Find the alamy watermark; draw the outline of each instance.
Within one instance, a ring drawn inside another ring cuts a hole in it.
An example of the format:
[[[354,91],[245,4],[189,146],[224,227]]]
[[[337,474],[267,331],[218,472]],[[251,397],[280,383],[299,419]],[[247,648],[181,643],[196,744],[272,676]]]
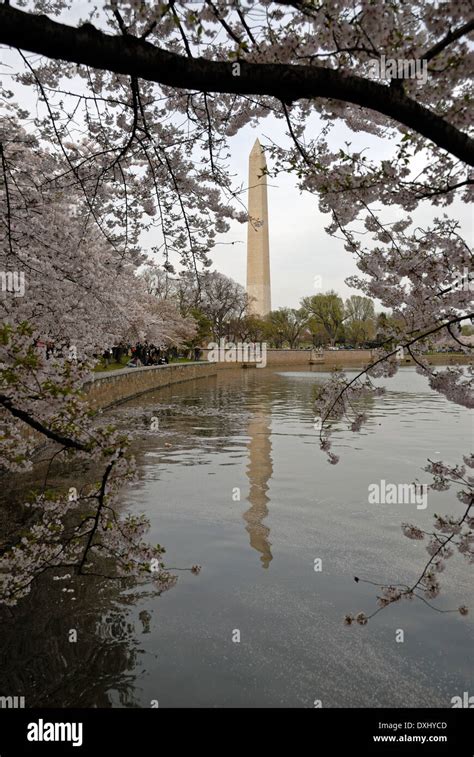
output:
[[[418,510],[425,510],[427,506],[428,492],[428,486],[422,484],[408,483],[388,483],[383,479],[378,483],[371,483],[368,487],[368,500],[369,504],[415,504]]]
[[[266,367],[267,361],[267,345],[265,342],[257,343],[237,342],[239,343],[228,342],[222,337],[218,343],[214,342],[208,343],[208,362],[215,362],[256,363],[257,368],[262,368]]]
[[[0,271],[0,290],[4,293],[11,293],[15,297],[23,297],[25,293],[25,276],[24,272],[12,271]]]
[[[313,281],[313,288],[317,291],[322,291],[323,285],[323,277],[319,274],[318,274],[314,276]]]
[[[25,708],[25,696],[0,696],[0,709],[12,709]]]
[[[28,723],[27,740],[31,742],[71,742],[73,747],[78,747],[82,746],[83,740],[83,723],[57,722],[46,722],[41,718],[36,722]]]
[[[382,54],[379,59],[373,59],[369,61],[369,73],[373,78],[384,79],[415,79],[426,84],[428,76],[427,64],[427,60],[423,59],[415,59],[403,58],[399,59],[389,58]]]
[[[464,267],[463,273],[459,273],[454,280],[453,284],[453,288],[462,290],[463,291],[467,291],[474,292],[474,274],[467,269],[467,267]]]
[[[452,708],[474,708],[474,696],[470,696],[468,691],[464,691],[462,696],[455,696],[451,698],[451,702]]]

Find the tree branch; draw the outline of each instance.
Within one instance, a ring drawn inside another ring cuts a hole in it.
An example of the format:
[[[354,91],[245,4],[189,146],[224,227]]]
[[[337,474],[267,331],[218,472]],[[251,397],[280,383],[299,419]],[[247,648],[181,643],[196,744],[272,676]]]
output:
[[[0,152],[5,188],[7,211],[7,216],[6,220],[8,241],[9,251],[13,255],[12,237],[11,220],[11,209],[9,189],[8,185],[7,176],[7,166],[5,158],[3,145],[0,141]]]
[[[288,103],[301,99],[324,98],[340,100],[374,110],[415,131],[469,165],[474,165],[474,140],[425,107],[408,97],[401,91],[376,82],[328,68],[298,65],[249,63],[240,60],[238,73],[234,63],[187,57],[158,48],[145,40],[130,36],[111,36],[100,31],[88,23],[76,28],[53,21],[43,15],[35,15],[4,5],[0,5],[0,43],[58,60],[63,60],[140,78],[180,89],[224,93],[268,95]]]
[[[468,34],[474,30],[474,18],[454,31],[449,31],[444,38],[420,56],[420,59],[430,61],[447,47],[452,42]]]
[[[10,398],[4,395],[0,395],[0,404],[15,417],[20,419],[29,426],[48,438],[66,447],[82,451],[88,450],[86,445],[64,436],[48,428],[38,421],[33,418],[26,412],[14,406]]]
[[[97,531],[99,524],[100,516],[105,504],[105,498],[107,482],[116,461],[112,460],[108,465],[103,475],[99,492],[97,496],[98,504],[94,519],[94,523],[92,528],[78,568],[78,575],[82,574],[88,553],[92,545],[93,539]],[[119,457],[123,456],[121,449],[119,452]]]

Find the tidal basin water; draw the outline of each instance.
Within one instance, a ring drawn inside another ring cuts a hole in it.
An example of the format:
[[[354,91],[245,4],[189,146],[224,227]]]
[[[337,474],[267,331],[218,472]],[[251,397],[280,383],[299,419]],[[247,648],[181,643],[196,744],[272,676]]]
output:
[[[223,371],[218,377],[169,387],[128,402],[110,412],[111,419],[134,431],[139,480],[122,492],[122,511],[145,512],[151,523],[151,540],[166,546],[166,565],[184,568],[198,563],[203,568],[198,576],[179,570],[177,584],[160,596],[135,598],[133,592],[96,583],[83,584],[75,604],[45,587],[33,594],[16,618],[7,658],[1,651],[10,687],[20,679],[30,705],[149,707],[157,701],[160,707],[313,707],[316,699],[325,707],[450,707],[452,697],[474,692],[474,597],[471,566],[457,555],[448,561],[436,607],[449,610],[465,603],[472,608],[469,617],[438,613],[419,600],[399,602],[378,614],[366,627],[342,625],[346,612],[371,612],[376,606],[376,587],[353,580],[355,576],[383,583],[415,581],[428,558],[423,543],[404,538],[400,523],[410,521],[429,531],[434,513],[460,513],[454,490],[429,493],[426,510],[411,504],[368,504],[369,484],[427,482],[430,477],[422,470],[428,458],[457,464],[472,446],[472,414],[438,396],[412,368],[403,368],[395,378],[384,381],[388,392],[368,404],[369,422],[359,435],[341,426],[336,433],[334,451],[341,456],[339,465],[328,465],[313,427],[315,391],[328,374],[320,371],[242,370]],[[79,628],[79,643],[69,644],[66,633],[68,628]],[[159,430],[150,430],[151,417],[159,418]],[[398,629],[405,631],[403,644],[395,641]],[[320,558],[322,571],[313,569]]]

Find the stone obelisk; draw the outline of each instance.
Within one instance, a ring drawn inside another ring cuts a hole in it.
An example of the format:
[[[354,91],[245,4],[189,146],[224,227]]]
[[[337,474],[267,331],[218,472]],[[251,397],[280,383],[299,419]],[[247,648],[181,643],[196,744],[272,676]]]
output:
[[[253,314],[264,317],[271,309],[271,296],[269,250],[266,160],[260,143],[257,138],[249,157],[249,183],[248,212],[249,216],[247,248],[247,290],[250,300],[249,310]]]

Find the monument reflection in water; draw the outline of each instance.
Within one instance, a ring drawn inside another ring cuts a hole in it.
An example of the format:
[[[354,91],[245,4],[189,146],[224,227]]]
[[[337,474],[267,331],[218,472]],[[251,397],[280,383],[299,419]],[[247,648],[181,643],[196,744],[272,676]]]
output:
[[[263,409],[256,409],[248,425],[248,432],[250,439],[248,446],[248,463],[246,469],[249,482],[249,491],[247,499],[250,504],[249,508],[243,515],[250,538],[250,545],[261,555],[260,560],[264,569],[268,567],[273,558],[271,551],[270,528],[263,523],[269,513],[267,504],[271,500],[267,493],[269,489],[269,484],[273,471],[271,435],[271,415]]]

